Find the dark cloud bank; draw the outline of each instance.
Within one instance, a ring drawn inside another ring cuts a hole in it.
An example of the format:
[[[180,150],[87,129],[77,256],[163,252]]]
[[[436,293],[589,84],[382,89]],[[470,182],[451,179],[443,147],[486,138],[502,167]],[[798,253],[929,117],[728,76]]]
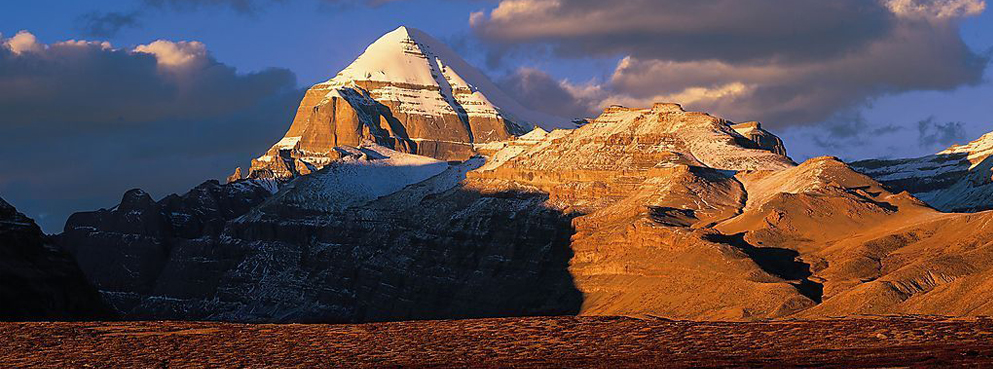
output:
[[[124,190],[139,186],[159,196],[195,185],[209,178],[220,178],[258,154],[283,132],[302,94],[291,71],[276,68],[246,75],[212,58],[201,43],[160,41],[130,49],[117,49],[106,43],[84,42],[39,43],[31,34],[23,32],[0,42],[0,111],[4,112],[0,125],[0,169],[0,194],[27,214],[38,219],[48,233],[60,231],[66,217],[73,211],[113,206]]]
[[[619,2],[587,0],[504,0],[493,10],[471,14],[470,21],[476,34],[504,49],[545,46],[561,57],[624,56],[609,80],[576,85],[539,75],[541,71],[526,69],[508,78],[503,84],[516,93],[530,98],[522,100],[533,107],[562,106],[561,114],[575,114],[576,107],[562,104],[560,94],[550,94],[547,103],[537,91],[564,91],[589,104],[586,110],[589,115],[612,103],[642,107],[659,100],[677,101],[693,109],[711,112],[735,120],[761,120],[774,130],[790,126],[809,126],[843,118],[875,98],[889,94],[919,90],[943,90],[980,83],[990,55],[976,53],[964,43],[959,33],[961,20],[984,12],[984,0],[747,0],[632,0]]]

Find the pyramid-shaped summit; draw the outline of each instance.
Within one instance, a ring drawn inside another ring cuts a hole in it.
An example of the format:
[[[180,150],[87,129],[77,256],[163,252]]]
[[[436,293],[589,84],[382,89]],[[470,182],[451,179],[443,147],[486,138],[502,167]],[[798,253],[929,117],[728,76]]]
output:
[[[376,40],[356,60],[330,80],[313,86],[307,92],[287,133],[263,156],[254,160],[249,176],[285,178],[319,169],[338,158],[341,146],[358,146],[364,143],[373,142],[401,151],[447,160],[466,159],[474,153],[473,144],[504,140],[528,131],[536,121],[537,114],[526,109],[502,91],[478,70],[470,65],[447,46],[422,31],[407,27],[400,27]]]

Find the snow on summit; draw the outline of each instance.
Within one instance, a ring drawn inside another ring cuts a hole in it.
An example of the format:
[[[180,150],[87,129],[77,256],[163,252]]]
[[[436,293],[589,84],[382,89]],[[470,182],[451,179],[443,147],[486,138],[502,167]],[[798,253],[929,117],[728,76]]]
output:
[[[324,84],[333,87],[349,86],[356,81],[365,81],[437,87],[437,92],[426,96],[418,96],[421,104],[441,95],[442,100],[424,109],[421,113],[440,113],[446,109],[444,102],[455,102],[471,115],[501,115],[522,125],[538,125],[548,128],[558,128],[569,127],[568,120],[529,110],[505,93],[481,72],[463,59],[446,45],[424,32],[410,27],[402,26],[378,38],[352,63]],[[405,92],[399,91],[379,91],[388,94]]]
[[[476,155],[476,145],[505,141],[528,132],[537,124],[544,127],[572,127],[571,123],[561,118],[547,116],[527,109],[501,90],[481,72],[470,65],[447,46],[422,31],[406,27],[400,27],[376,40],[348,66],[331,79],[311,87],[301,102],[296,115],[286,134],[262,156],[254,160],[249,174],[250,178],[289,178],[318,170],[341,158],[339,148],[377,144],[400,152],[426,156],[445,161],[463,161]]]

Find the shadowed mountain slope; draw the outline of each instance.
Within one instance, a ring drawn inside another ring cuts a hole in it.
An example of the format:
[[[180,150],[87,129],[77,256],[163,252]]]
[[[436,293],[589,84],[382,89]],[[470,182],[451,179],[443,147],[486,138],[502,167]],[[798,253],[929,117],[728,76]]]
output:
[[[83,274],[69,255],[56,249],[34,221],[20,213],[11,205],[0,199],[0,282],[0,320],[8,321],[39,320],[69,320],[106,319],[112,317],[111,310],[101,302],[100,297],[95,288],[89,284]]]

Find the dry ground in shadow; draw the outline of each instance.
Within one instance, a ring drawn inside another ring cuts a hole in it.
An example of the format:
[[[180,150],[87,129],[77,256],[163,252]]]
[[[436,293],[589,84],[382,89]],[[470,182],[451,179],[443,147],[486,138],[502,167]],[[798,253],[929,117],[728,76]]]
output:
[[[963,365],[993,366],[993,319],[951,319],[920,317],[868,317],[853,319],[743,323],[697,322],[605,317],[535,317],[515,318],[378,323],[349,325],[257,325],[193,322],[24,323],[0,323],[0,364],[11,367],[194,367],[213,366],[236,367],[438,367],[632,367],[661,366],[671,367],[764,366],[909,367]]]

